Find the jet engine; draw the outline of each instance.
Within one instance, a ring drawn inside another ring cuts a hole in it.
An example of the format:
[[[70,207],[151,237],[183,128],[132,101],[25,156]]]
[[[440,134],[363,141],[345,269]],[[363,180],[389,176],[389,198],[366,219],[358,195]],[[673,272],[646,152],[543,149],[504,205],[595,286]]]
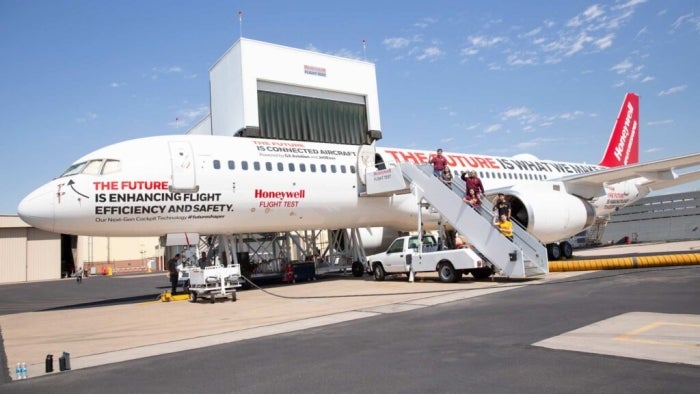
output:
[[[544,244],[553,243],[570,237],[591,226],[595,218],[595,210],[590,203],[576,196],[569,194],[562,183],[530,183],[513,186],[506,194],[506,199],[511,203],[511,216]]]

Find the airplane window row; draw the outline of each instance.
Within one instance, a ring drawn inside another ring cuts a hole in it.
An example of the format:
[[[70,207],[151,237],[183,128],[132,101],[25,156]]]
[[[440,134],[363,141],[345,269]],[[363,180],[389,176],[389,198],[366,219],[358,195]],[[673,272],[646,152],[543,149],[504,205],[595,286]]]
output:
[[[485,171],[479,171],[478,174],[479,177],[489,179],[489,178],[498,179],[504,179],[537,180],[545,180],[546,176],[542,174],[512,173],[491,172]],[[454,170],[454,176],[457,177],[461,176],[461,172]]]
[[[357,169],[352,164],[351,166],[331,164],[318,164],[312,163],[307,165],[306,163],[287,163],[286,171],[291,172],[299,171],[300,172],[340,173],[344,174],[349,172],[355,174]],[[279,162],[274,163],[270,162],[264,162],[254,161],[251,163],[245,160],[238,163],[241,170],[246,171],[250,170],[261,171],[264,165],[265,171],[276,171],[281,172],[285,171],[285,163]],[[236,162],[229,159],[226,164],[229,170],[236,170]],[[220,160],[212,160],[213,169],[222,169],[222,164]]]

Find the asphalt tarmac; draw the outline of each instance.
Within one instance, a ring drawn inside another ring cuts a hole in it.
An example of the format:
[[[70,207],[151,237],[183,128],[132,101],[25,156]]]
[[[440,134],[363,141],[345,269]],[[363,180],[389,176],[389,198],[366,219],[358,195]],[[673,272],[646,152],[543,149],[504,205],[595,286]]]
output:
[[[269,286],[264,290],[240,291],[236,302],[224,301],[213,304],[154,301],[169,286],[164,274],[134,277],[90,277],[79,285],[72,280],[0,286],[2,302],[0,319],[6,368],[0,391],[23,392],[65,391],[76,392],[121,392],[187,392],[196,391],[261,393],[280,392],[531,392],[697,392],[700,380],[700,265],[575,273],[556,273],[540,279],[515,281],[503,279],[481,282],[465,279],[455,284],[436,283],[434,275],[420,275],[415,283],[408,283],[403,276],[376,283],[369,277],[335,276],[308,283]],[[51,352],[56,360],[63,350],[70,352],[72,371],[44,373],[44,357]],[[11,381],[13,368],[16,361],[30,364],[28,380]],[[672,249],[695,250],[700,242],[690,245],[661,245],[668,254]],[[651,253],[638,248],[628,253]],[[614,255],[612,247],[604,252]]]

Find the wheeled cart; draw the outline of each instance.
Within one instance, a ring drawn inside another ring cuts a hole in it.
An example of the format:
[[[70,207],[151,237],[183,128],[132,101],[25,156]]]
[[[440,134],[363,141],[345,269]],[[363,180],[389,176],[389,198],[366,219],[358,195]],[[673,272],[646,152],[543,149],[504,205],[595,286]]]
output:
[[[240,281],[241,277],[240,264],[227,267],[222,267],[218,266],[206,267],[204,269],[196,268],[192,269],[189,274],[190,287],[189,288],[189,302],[196,302],[198,298],[208,298],[210,303],[214,303],[217,298],[227,298],[230,296],[232,301],[236,301],[236,288],[242,285]]]

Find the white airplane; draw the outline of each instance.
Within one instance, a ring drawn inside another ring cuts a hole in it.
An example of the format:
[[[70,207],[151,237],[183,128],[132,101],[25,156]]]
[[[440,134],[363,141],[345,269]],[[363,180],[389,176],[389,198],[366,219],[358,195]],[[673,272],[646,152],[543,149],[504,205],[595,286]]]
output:
[[[168,135],[130,140],[101,148],[78,159],[63,174],[32,192],[19,203],[18,214],[28,224],[50,232],[98,236],[151,236],[175,233],[225,234],[290,231],[294,230],[381,227],[404,230],[415,229],[418,215],[416,197],[410,194],[364,196],[365,146],[206,135]],[[678,175],[677,170],[700,165],[700,153],[638,165],[639,115],[637,94],[627,93],[600,165],[541,160],[529,155],[503,157],[445,152],[448,164],[455,174],[474,169],[481,177],[489,197],[503,191],[512,204],[513,217],[543,243],[553,245],[591,226],[595,217],[608,214],[643,197],[652,191],[700,179],[700,170]],[[402,162],[427,163],[433,152],[390,148],[376,148],[373,165],[380,169],[394,166]],[[376,246],[383,239],[381,232],[373,232],[374,240],[362,239],[366,247]]]

